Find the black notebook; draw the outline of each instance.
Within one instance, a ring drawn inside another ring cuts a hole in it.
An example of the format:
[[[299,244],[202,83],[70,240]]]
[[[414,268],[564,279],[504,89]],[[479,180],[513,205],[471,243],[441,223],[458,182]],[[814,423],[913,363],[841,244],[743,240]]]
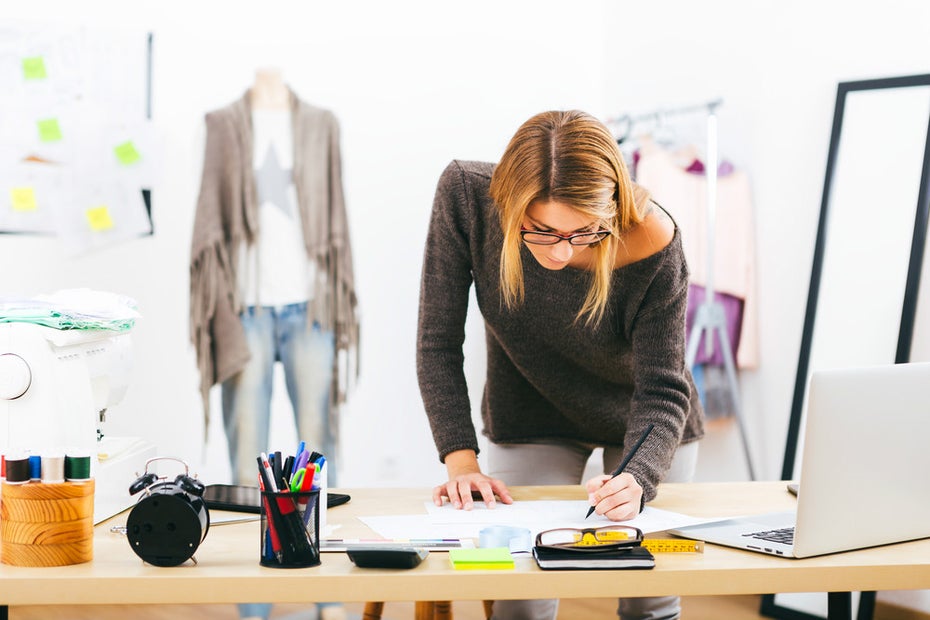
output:
[[[649,569],[655,566],[654,556],[646,547],[627,547],[595,552],[557,549],[546,547],[534,546],[533,553],[538,565],[542,569]]]

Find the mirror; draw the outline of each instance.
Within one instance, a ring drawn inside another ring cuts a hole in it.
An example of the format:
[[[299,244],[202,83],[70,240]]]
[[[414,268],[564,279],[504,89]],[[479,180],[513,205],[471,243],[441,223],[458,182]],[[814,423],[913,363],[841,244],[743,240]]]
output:
[[[798,455],[803,445],[802,428],[810,373],[817,369],[909,362],[927,228],[930,175],[930,74],[902,77],[839,83],[838,88],[806,310],[781,479],[795,479],[799,474]],[[762,614],[771,617],[797,617],[798,611],[777,606],[771,594],[763,598]],[[874,604],[874,593],[861,593],[860,612]]]
[[[930,123],[930,75],[839,83],[809,290],[782,474],[783,479],[792,479],[797,474],[796,457],[804,440],[800,435],[808,381],[812,370],[833,367],[908,362],[927,227]]]

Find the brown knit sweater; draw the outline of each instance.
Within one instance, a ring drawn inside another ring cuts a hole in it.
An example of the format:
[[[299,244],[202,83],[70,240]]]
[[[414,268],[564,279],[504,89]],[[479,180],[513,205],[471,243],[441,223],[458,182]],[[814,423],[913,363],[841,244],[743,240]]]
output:
[[[437,187],[423,264],[417,346],[417,366],[420,389],[440,458],[457,449],[478,449],[463,369],[464,325],[470,287],[473,283],[485,324],[487,352],[487,375],[482,402],[483,433],[496,443],[523,443],[567,439],[603,446],[631,446],[650,422],[656,426],[626,470],[642,485],[646,502],[654,498],[656,486],[666,474],[677,446],[703,437],[703,414],[690,372],[685,367],[685,321],[688,275],[677,227],[671,244],[650,257],[614,270],[608,310],[599,325],[593,328],[575,320],[589,286],[590,274],[577,269],[546,270],[523,248],[525,299],[519,307],[509,310],[502,301],[499,280],[500,257],[503,240],[498,211],[488,192],[492,163],[454,161],[446,168]]]

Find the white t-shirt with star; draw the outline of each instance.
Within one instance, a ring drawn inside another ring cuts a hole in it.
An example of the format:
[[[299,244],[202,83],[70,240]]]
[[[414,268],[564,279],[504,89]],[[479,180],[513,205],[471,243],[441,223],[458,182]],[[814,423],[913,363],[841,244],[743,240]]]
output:
[[[243,301],[247,305],[278,306],[308,301],[312,296],[314,265],[307,259],[292,172],[293,164],[293,142],[291,132],[291,116],[288,110],[260,110],[252,111],[253,143],[253,168],[258,203],[259,225],[259,237],[256,243],[243,247],[239,268],[239,283]]]

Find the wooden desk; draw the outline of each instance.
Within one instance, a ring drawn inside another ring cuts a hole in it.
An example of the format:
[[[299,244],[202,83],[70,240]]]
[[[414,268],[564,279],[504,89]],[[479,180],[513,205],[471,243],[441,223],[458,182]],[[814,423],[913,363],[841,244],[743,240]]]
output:
[[[198,562],[168,569],[145,565],[130,549],[124,535],[110,533],[111,526],[125,523],[127,512],[96,526],[94,560],[87,564],[49,568],[0,567],[0,605],[163,604],[262,602],[465,600],[546,598],[594,598],[624,596],[746,594],[813,591],[818,592],[930,588],[930,539],[802,560],[785,559],[709,545],[704,554],[658,554],[654,571],[540,571],[532,558],[519,558],[513,571],[453,571],[444,552],[433,552],[421,566],[412,570],[358,569],[341,553],[323,553],[321,566],[304,569],[274,569],[259,566],[259,526],[257,522],[212,527],[195,555]],[[701,516],[726,516],[789,508],[795,501],[782,482],[662,484],[655,507]],[[355,517],[380,514],[408,514],[421,512],[430,492],[425,489],[347,489],[352,502],[328,511],[329,523],[340,523],[339,537],[372,537],[371,532]],[[528,487],[512,489],[515,499],[584,499],[581,487]],[[213,512],[214,521],[237,514]]]

